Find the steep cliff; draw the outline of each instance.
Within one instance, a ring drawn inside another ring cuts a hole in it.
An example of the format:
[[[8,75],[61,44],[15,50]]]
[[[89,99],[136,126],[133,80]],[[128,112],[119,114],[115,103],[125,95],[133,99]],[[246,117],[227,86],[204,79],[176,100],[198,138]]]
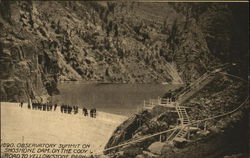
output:
[[[189,6],[181,5],[181,6],[165,3],[135,3],[95,2],[47,1],[43,2],[37,1],[1,1],[1,14],[0,18],[1,28],[1,77],[2,81],[1,92],[1,100],[17,100],[27,95],[31,97],[40,96],[54,93],[56,91],[56,85],[57,81],[68,80],[75,80],[123,83],[152,83],[150,82],[186,83],[191,81],[202,74],[213,66],[219,64],[220,59],[211,53],[208,43],[206,29],[200,24],[201,20],[197,20],[194,14],[188,12]],[[226,5],[221,5],[228,9],[221,13],[231,13],[230,8]]]

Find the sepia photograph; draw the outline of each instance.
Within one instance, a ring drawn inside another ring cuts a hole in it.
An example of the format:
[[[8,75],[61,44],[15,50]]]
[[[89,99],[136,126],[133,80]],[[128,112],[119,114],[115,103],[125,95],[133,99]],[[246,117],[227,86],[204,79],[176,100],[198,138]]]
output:
[[[249,6],[248,1],[189,2],[181,1],[104,1],[28,0],[20,1],[0,0],[0,98],[1,126],[1,158],[249,158],[250,143],[249,132],[250,123],[249,108]]]

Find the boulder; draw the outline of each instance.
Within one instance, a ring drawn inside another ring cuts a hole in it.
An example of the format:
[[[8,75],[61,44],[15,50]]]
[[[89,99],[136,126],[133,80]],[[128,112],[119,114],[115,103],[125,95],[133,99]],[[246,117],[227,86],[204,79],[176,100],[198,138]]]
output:
[[[144,158],[146,157],[142,154],[140,154],[135,157],[136,158]]]
[[[211,131],[205,130],[206,131],[202,130],[200,131],[199,131],[196,133],[203,136],[207,136],[210,132]]]
[[[159,156],[157,155],[147,151],[143,151],[143,153],[146,157],[147,158],[155,158]]]
[[[174,141],[174,146],[178,148],[182,148],[187,142],[188,141],[184,138],[175,138]]]
[[[156,154],[160,155],[161,153],[161,151],[163,147],[165,144],[166,143],[160,142],[155,142],[151,144],[148,148],[149,151],[155,154]]]
[[[140,147],[131,146],[124,149],[124,156],[127,157],[136,157],[137,155],[141,155],[143,153],[142,149],[138,148]]]

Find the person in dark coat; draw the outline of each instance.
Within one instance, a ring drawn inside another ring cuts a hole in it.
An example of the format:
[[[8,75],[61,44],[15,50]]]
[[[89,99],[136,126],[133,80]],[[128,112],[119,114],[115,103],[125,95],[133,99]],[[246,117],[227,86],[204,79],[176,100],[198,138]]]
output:
[[[90,109],[90,117],[93,117],[93,109]]]
[[[74,106],[74,114],[77,114],[78,112],[78,106]]]
[[[95,119],[96,117],[96,108],[93,108],[92,113],[92,115]]]
[[[65,104],[63,110],[64,108],[64,113],[68,113],[68,105]]]
[[[88,116],[88,111],[84,106],[83,111],[84,116]]]
[[[23,102],[21,102],[19,106],[22,108],[23,106]]]
[[[47,104],[45,103],[43,103],[42,106],[43,107],[42,110],[45,111],[46,111]]]
[[[37,109],[40,110],[42,109],[42,107],[41,103],[38,103],[37,105]]]
[[[64,107],[63,103],[60,107],[61,113],[65,112],[64,111],[63,109]]]
[[[53,105],[52,103],[49,103],[49,111],[52,111]]]
[[[54,104],[54,111],[56,111],[57,105],[58,104]]]

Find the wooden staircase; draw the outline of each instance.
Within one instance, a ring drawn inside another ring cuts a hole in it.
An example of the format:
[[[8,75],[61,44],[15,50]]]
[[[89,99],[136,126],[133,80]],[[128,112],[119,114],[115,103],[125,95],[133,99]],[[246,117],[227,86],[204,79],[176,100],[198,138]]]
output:
[[[176,108],[176,113],[177,111],[180,122],[180,125],[176,126],[181,128],[178,128],[171,132],[171,133],[166,139],[167,142],[174,142],[172,141],[177,140],[181,138],[181,139],[186,137],[189,132],[189,128],[188,124],[192,123],[191,122],[187,113],[186,108],[178,106],[174,107]]]
[[[186,108],[178,106],[176,106],[176,110],[178,114],[180,122],[181,122],[181,126],[183,126],[175,136],[172,140],[178,139],[179,138],[183,138],[187,135],[189,131],[187,126],[184,126],[190,124],[191,122],[186,110]]]
[[[184,137],[188,134],[189,130],[188,131],[187,127],[182,127],[184,128],[180,128],[182,129],[177,133],[173,139],[174,140],[176,140],[180,138],[186,138]]]
[[[190,123],[190,120],[186,110],[186,108],[178,106],[176,106],[176,110],[178,114],[179,118],[180,122],[181,120],[181,125],[186,125]]]
[[[210,74],[206,73],[199,78],[193,83],[188,86],[187,88],[176,95],[178,97],[177,101],[180,105],[181,104],[184,102],[200,90],[208,84],[215,78],[215,74],[213,73]]]
[[[217,73],[221,71],[221,69],[217,69],[211,72],[208,72],[204,74],[194,82],[192,83],[183,90],[178,93],[175,96],[179,98],[174,102],[172,102],[172,100],[161,98],[155,99],[151,99],[148,101],[144,101],[144,108],[142,109],[153,109],[153,107],[157,105],[171,108],[175,108],[175,111],[172,111],[178,113],[180,124],[175,127],[179,127],[172,131],[172,133],[166,137],[165,136],[165,141],[169,142],[173,142],[175,140],[186,138],[186,137],[189,133],[190,130],[192,130],[191,123],[190,119],[186,110],[187,107],[181,106],[180,105],[208,84],[213,81],[216,76]],[[164,134],[160,135],[160,141],[162,141],[162,136],[167,135]]]

